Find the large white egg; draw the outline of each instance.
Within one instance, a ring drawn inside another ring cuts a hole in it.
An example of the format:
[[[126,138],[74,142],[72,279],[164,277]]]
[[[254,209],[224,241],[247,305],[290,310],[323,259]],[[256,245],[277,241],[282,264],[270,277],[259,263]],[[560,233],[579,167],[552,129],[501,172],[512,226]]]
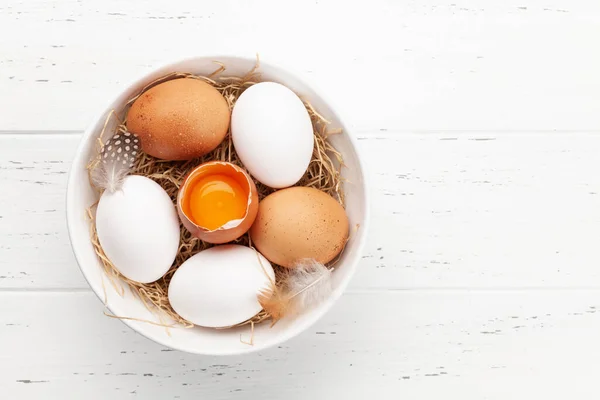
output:
[[[142,283],[147,283],[155,281],[162,277],[172,265],[178,250],[180,235],[179,221],[175,207],[169,196],[157,183],[146,177],[132,175],[126,177],[121,189],[112,193],[105,191],[100,198],[96,215],[96,225],[99,241],[105,253],[119,271],[127,278]]]
[[[307,169],[312,155],[314,144],[313,130],[310,117],[303,103],[295,93],[283,85],[272,82],[263,82],[251,86],[239,97],[232,111],[231,130],[234,147],[244,165],[257,180],[272,188],[282,188],[294,185],[303,175]]]
[[[199,326],[216,328],[231,326],[245,321],[256,315],[262,308],[258,300],[258,296],[261,291],[269,288],[271,280],[275,279],[273,268],[265,258],[253,249],[239,245],[221,245],[202,251],[185,261],[177,270],[173,276],[168,289],[168,295],[171,306],[181,316],[187,320]]]

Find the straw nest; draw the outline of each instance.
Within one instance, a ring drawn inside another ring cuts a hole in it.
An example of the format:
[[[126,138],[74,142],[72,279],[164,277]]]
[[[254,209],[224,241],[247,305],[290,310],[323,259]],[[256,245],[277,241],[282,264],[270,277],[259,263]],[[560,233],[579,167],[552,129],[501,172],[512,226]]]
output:
[[[175,261],[167,273],[156,282],[145,284],[133,281],[121,275],[104,253],[98,238],[94,219],[96,203],[88,211],[91,241],[111,284],[121,295],[125,294],[123,283],[127,285],[149,310],[156,314],[160,322],[144,321],[158,325],[191,327],[195,326],[177,314],[170,305],[168,298],[168,287],[173,274],[181,264],[193,255],[213,245],[194,237],[182,225],[178,253]],[[340,170],[343,165],[341,154],[333,147],[328,139],[331,134],[340,134],[342,130],[328,130],[329,122],[314,109],[309,102],[303,100],[312,121],[314,134],[314,149],[308,169],[297,185],[316,188],[331,195],[344,205],[344,195],[341,184],[342,180]],[[126,114],[132,103],[143,93],[151,87],[171,79],[184,78],[202,80],[214,86],[226,99],[231,110],[240,94],[250,86],[261,81],[258,59],[255,67],[244,76],[240,77],[221,75],[227,68],[222,64],[217,62],[218,68],[209,76],[201,76],[188,73],[173,73],[160,78],[146,86],[134,97],[130,99],[122,110],[113,110],[108,116],[104,126],[97,139],[97,155],[87,167],[90,172],[96,167],[103,142],[118,132],[126,132]],[[230,131],[220,146],[205,156],[187,161],[168,161],[157,159],[142,152],[137,158],[132,173],[147,177],[157,182],[169,195],[175,206],[178,190],[188,172],[199,164],[212,160],[226,161],[243,167],[233,146]],[[269,314],[262,310],[256,317],[235,326],[258,323],[270,319]],[[260,200],[275,190],[255,180]],[[241,245],[252,246],[249,235],[245,234],[234,242]],[[104,312],[109,316],[122,319],[138,319],[125,316],[117,316]],[[276,273],[282,268],[273,264]]]

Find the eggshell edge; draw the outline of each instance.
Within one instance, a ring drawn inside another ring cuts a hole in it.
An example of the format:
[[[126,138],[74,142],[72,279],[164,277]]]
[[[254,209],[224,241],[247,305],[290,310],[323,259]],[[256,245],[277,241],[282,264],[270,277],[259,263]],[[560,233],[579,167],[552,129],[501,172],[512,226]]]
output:
[[[256,185],[250,177],[248,173],[241,168],[231,163],[220,161],[212,161],[200,165],[188,173],[183,182],[179,190],[177,198],[177,211],[180,219],[185,228],[194,236],[208,243],[215,244],[223,244],[234,240],[238,238],[248,231],[252,225],[258,213],[258,206],[259,200]],[[196,224],[187,216],[183,210],[183,202],[189,180],[201,172],[201,170],[211,165],[221,165],[230,168],[244,176],[249,186],[249,194],[246,213],[242,219],[231,221],[224,225],[214,230],[207,229]]]

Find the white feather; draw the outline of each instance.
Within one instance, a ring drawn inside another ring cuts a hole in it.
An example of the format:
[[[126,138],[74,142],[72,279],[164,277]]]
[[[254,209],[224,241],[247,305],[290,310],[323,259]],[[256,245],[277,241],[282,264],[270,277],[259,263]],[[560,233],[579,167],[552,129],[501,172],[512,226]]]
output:
[[[93,181],[96,186],[104,189],[112,193],[120,189],[126,176],[128,175],[130,168],[124,168],[121,163],[112,162],[108,165],[101,163],[93,170],[92,177]]]
[[[288,294],[289,293],[294,304],[294,308],[299,311],[311,308],[319,304],[328,298],[333,290],[331,278],[332,274],[331,270],[324,265],[312,259],[305,259],[296,263],[288,272],[285,279],[285,283]]]

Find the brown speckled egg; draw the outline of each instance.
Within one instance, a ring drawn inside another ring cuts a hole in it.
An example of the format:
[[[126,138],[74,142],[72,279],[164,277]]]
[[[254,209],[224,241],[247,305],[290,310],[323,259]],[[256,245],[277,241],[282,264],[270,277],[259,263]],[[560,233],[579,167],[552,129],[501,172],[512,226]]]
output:
[[[322,263],[326,263],[332,260],[342,251],[349,234],[349,223],[344,209],[334,198],[319,190],[307,187],[292,187],[272,193],[260,202],[257,216],[250,230],[250,236],[255,247],[270,261],[285,267],[292,267],[296,261],[305,258],[312,258]]]
[[[230,111],[227,101],[214,87],[203,81],[190,78],[179,78],[156,85],[142,94],[132,105],[127,116],[127,130],[139,136],[143,150],[148,154],[161,159],[172,160],[186,160],[201,156],[215,149],[224,139],[228,131],[230,120]]]

